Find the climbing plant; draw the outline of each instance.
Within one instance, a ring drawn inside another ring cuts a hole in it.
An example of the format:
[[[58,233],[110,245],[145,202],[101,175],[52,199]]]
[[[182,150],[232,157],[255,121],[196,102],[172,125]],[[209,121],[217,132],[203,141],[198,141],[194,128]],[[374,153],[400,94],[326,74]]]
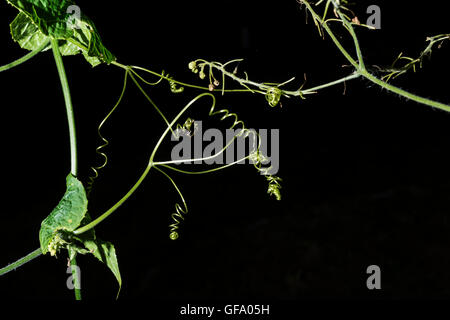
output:
[[[0,270],[1,276],[42,255],[56,256],[67,254],[73,275],[76,299],[81,299],[77,261],[77,255],[92,255],[109,268],[117,280],[120,292],[122,281],[118,263],[120,255],[112,243],[98,238],[95,231],[99,224],[119,209],[135,192],[150,173],[159,173],[169,181],[180,199],[171,215],[169,238],[175,240],[179,238],[181,224],[188,214],[187,202],[180,188],[169,173],[176,172],[188,175],[209,174],[225,169],[245,160],[250,160],[256,172],[262,176],[267,184],[267,194],[281,201],[281,178],[270,173],[270,168],[264,167],[267,159],[261,149],[261,139],[254,131],[247,129],[244,122],[231,109],[218,107],[216,101],[220,96],[237,93],[263,94],[269,108],[280,108],[283,99],[297,99],[299,104],[324,89],[358,79],[365,79],[389,92],[430,107],[450,112],[450,105],[420,96],[393,85],[390,81],[422,66],[423,59],[431,55],[432,50],[450,38],[450,34],[441,34],[429,37],[427,47],[415,58],[399,55],[389,68],[378,68],[376,76],[366,65],[357,34],[359,28],[372,29],[361,23],[346,1],[332,0],[314,2],[303,0],[298,1],[315,24],[320,37],[329,38],[351,66],[348,74],[335,80],[308,88],[303,78],[295,89],[289,89],[297,80],[292,78],[279,83],[258,82],[239,67],[243,59],[236,59],[225,62],[213,61],[201,58],[188,62],[187,67],[196,77],[195,81],[183,81],[165,72],[122,63],[103,43],[95,25],[73,1],[41,0],[6,0],[19,11],[9,26],[12,38],[21,48],[30,51],[25,56],[0,67],[0,72],[9,71],[46,51],[52,52],[58,73],[65,104],[69,134],[70,156],[70,170],[66,179],[66,191],[57,205],[42,222],[38,236],[40,247],[24,257]],[[89,197],[97,179],[108,163],[107,148],[110,140],[102,133],[102,128],[122,102],[129,84],[134,85],[153,109],[166,128],[157,138],[146,166],[135,183],[116,203],[103,213],[93,212],[89,210]],[[76,128],[70,88],[63,61],[63,56],[80,55],[93,67],[102,65],[123,70],[123,84],[118,100],[98,126],[98,137],[102,141],[96,150],[100,162],[92,167],[92,175],[85,181],[80,181],[78,171],[78,152]],[[188,161],[210,160],[223,154],[238,137],[253,135],[254,144],[248,154],[232,163],[201,171],[193,171],[175,166],[187,160],[157,160],[158,151],[168,136],[196,135],[195,120],[187,116],[190,110],[200,105],[198,101],[209,101],[208,115],[226,123],[229,129],[242,129],[225,147],[210,157],[194,158]],[[188,101],[171,120],[166,116],[166,112],[152,98],[148,89],[158,86],[165,82],[172,95],[184,95],[188,90],[197,92],[196,96]],[[334,29],[339,27],[346,31],[353,44],[351,49],[345,47]]]

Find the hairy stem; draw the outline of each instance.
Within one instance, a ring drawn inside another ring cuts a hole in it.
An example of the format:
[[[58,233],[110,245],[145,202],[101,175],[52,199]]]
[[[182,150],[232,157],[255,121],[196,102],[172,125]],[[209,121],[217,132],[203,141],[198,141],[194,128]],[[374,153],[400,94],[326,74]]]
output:
[[[344,17],[342,15],[338,9],[338,12],[344,25],[351,35],[354,41],[359,61],[359,63],[355,61],[343,47],[332,31],[328,26],[326,21],[322,22],[320,18],[311,6],[307,0],[301,0],[313,17],[315,22],[320,24],[331,38],[337,47],[348,61],[354,66],[356,70],[355,72],[381,87],[387,90],[414,101],[426,105],[445,111],[450,112],[450,105],[445,104],[429,99],[413,94],[407,91],[389,84],[383,81],[370,73],[365,69],[361,52],[359,46],[359,42],[354,31],[352,24]]]
[[[366,71],[361,72],[362,76],[383,88],[399,95],[406,98],[414,101],[418,103],[426,105],[445,111],[450,112],[450,105],[445,104],[437,101],[422,97],[392,85],[383,81]]]
[[[350,80],[355,79],[361,76],[360,74],[355,72],[355,73],[337,80],[333,81],[304,90],[300,90],[303,95],[314,93],[319,90],[336,85]],[[290,94],[290,91],[284,91],[285,93]],[[292,95],[295,95],[295,92],[292,92]]]
[[[365,65],[364,61],[360,47],[359,41],[357,37],[351,22],[347,20],[348,19],[344,16],[339,8],[337,8],[336,11],[344,26],[346,27],[350,34],[353,40],[358,60],[360,70],[365,70]]]
[[[321,17],[315,12],[307,0],[301,0],[301,3],[305,4],[307,8],[313,17],[314,20],[316,24],[320,24],[320,26],[324,28],[332,40],[344,56],[350,63],[354,67],[358,70],[359,69],[359,65],[341,44],[329,27],[326,21],[325,20],[322,24],[321,21]]]

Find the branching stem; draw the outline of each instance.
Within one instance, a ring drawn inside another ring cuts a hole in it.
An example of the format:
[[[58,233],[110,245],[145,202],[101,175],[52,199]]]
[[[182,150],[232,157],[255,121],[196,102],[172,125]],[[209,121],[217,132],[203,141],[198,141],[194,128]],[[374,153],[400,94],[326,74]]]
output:
[[[450,105],[445,104],[413,94],[407,91],[387,83],[378,78],[366,70],[363,61],[362,54],[360,48],[359,42],[353,28],[353,25],[342,14],[339,9],[336,10],[347,30],[348,30],[354,41],[359,63],[353,59],[341,44],[327,24],[327,21],[322,21],[321,17],[316,13],[308,1],[304,0],[301,0],[313,17],[316,24],[320,24],[324,29],[344,56],[352,65],[356,69],[355,72],[381,87],[396,94],[419,103],[426,105],[445,111],[450,112]]]

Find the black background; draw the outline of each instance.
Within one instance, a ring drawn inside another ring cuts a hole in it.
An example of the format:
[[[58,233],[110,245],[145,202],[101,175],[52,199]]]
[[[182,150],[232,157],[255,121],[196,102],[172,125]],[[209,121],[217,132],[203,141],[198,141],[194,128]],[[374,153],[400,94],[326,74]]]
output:
[[[203,300],[224,302],[242,299],[256,303],[260,301],[300,300],[307,298],[393,298],[448,297],[450,293],[450,225],[448,221],[450,181],[449,114],[392,95],[365,80],[354,80],[343,85],[326,89],[304,101],[297,98],[282,99],[282,108],[269,108],[263,95],[241,94],[218,95],[218,103],[238,113],[250,128],[280,128],[280,175],[283,179],[282,202],[267,197],[265,180],[249,166],[240,166],[211,175],[199,176],[172,175],[186,196],[190,212],[182,226],[179,241],[169,240],[170,214],[179,198],[167,179],[152,171],[140,188],[117,212],[96,228],[98,236],[115,243],[123,279],[121,299],[134,299],[189,302]],[[305,12],[295,0],[271,1],[192,1],[183,3],[151,1],[126,4],[84,0],[77,3],[96,24],[105,45],[124,63],[164,70],[179,80],[201,83],[186,67],[196,57],[224,62],[236,58],[245,58],[239,69],[247,71],[252,81],[281,82],[296,76],[295,89],[307,75],[306,88],[344,76],[352,71],[329,38],[321,39],[310,17],[305,24]],[[5,265],[37,248],[40,223],[62,197],[70,163],[66,117],[59,81],[51,52],[45,52],[19,67],[0,74],[2,203],[0,225],[0,265]],[[129,86],[123,103],[102,131],[112,141],[107,150],[110,162],[97,181],[88,207],[93,217],[107,210],[129,189],[143,171],[164,124],[133,85]],[[363,23],[368,18],[365,10],[369,4],[378,4],[382,11],[381,31],[358,30],[367,65],[389,65],[401,51],[414,58],[426,47],[425,37],[449,31],[444,8],[411,6],[409,1],[378,1],[360,2],[353,9]],[[64,58],[73,98],[78,132],[80,178],[86,182],[90,166],[99,163],[94,151],[99,142],[95,129],[119,96],[124,72],[113,66],[90,67],[81,56]],[[73,300],[73,293],[66,288],[66,258],[63,253],[57,258],[43,256],[0,279],[0,297]],[[426,60],[423,68],[393,81],[395,85],[449,104],[447,73],[449,44],[433,51],[432,60]],[[114,299],[118,287],[110,271],[90,256],[79,258],[84,299]],[[10,38],[8,26],[16,11],[2,0],[0,4],[0,64],[7,63],[25,54]],[[171,94],[165,82],[147,92],[170,119],[199,91],[188,89],[180,96]],[[382,291],[368,291],[366,268],[374,263],[382,269]],[[170,158],[170,143],[156,157],[161,160]],[[350,52],[352,43],[341,29],[338,34]],[[207,104],[195,115],[206,121]]]

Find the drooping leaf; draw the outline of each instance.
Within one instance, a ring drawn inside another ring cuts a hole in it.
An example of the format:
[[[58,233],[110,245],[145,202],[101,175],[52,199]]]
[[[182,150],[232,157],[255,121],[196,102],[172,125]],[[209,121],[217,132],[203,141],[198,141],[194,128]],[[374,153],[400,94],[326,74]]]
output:
[[[119,290],[117,296],[120,292],[122,281],[115,249],[114,245],[110,242],[105,241],[98,239],[93,240],[88,240],[84,242],[85,247],[100,261],[104,263],[111,271],[114,275],[119,285]]]
[[[90,253],[109,268],[117,280],[119,285],[119,294],[122,282],[115,248],[112,243],[97,239],[93,228],[79,235],[72,233],[79,227],[85,225],[91,222],[91,218],[87,210],[88,203],[85,190],[81,182],[70,173],[66,179],[66,191],[60,202],[47,218],[42,221],[39,235],[42,254],[49,252],[53,256],[62,248],[68,249],[69,254],[71,258],[77,253],[84,254]]]
[[[83,254],[90,253],[94,256],[100,261],[104,263],[111,271],[114,275],[119,285],[119,289],[117,295],[118,296],[120,292],[122,281],[120,272],[116,253],[114,245],[111,243],[97,238],[94,229],[91,229],[75,237],[74,237],[77,241],[83,244],[85,249],[81,248],[78,243],[74,242],[72,244],[74,251]],[[91,222],[91,218],[88,212],[87,212],[80,226],[83,226]]]
[[[68,8],[75,5],[73,1],[65,0],[8,0],[6,1],[19,10],[19,14],[10,25],[12,38],[23,48],[29,50],[37,49],[42,41],[46,41],[50,38],[59,39],[60,51],[62,55],[74,55],[81,52],[86,59],[93,67],[103,62],[108,64],[115,60],[114,55],[104,46],[93,22],[80,11],[79,17],[72,17]],[[75,19],[75,23],[69,23],[69,19]]]
[[[85,190],[81,182],[71,174],[69,174],[66,179],[66,191],[62,199],[48,217],[42,221],[39,236],[41,248],[43,254],[50,252],[51,255],[55,255],[59,248],[71,242],[66,235],[72,232],[79,227],[87,212],[87,199]]]

